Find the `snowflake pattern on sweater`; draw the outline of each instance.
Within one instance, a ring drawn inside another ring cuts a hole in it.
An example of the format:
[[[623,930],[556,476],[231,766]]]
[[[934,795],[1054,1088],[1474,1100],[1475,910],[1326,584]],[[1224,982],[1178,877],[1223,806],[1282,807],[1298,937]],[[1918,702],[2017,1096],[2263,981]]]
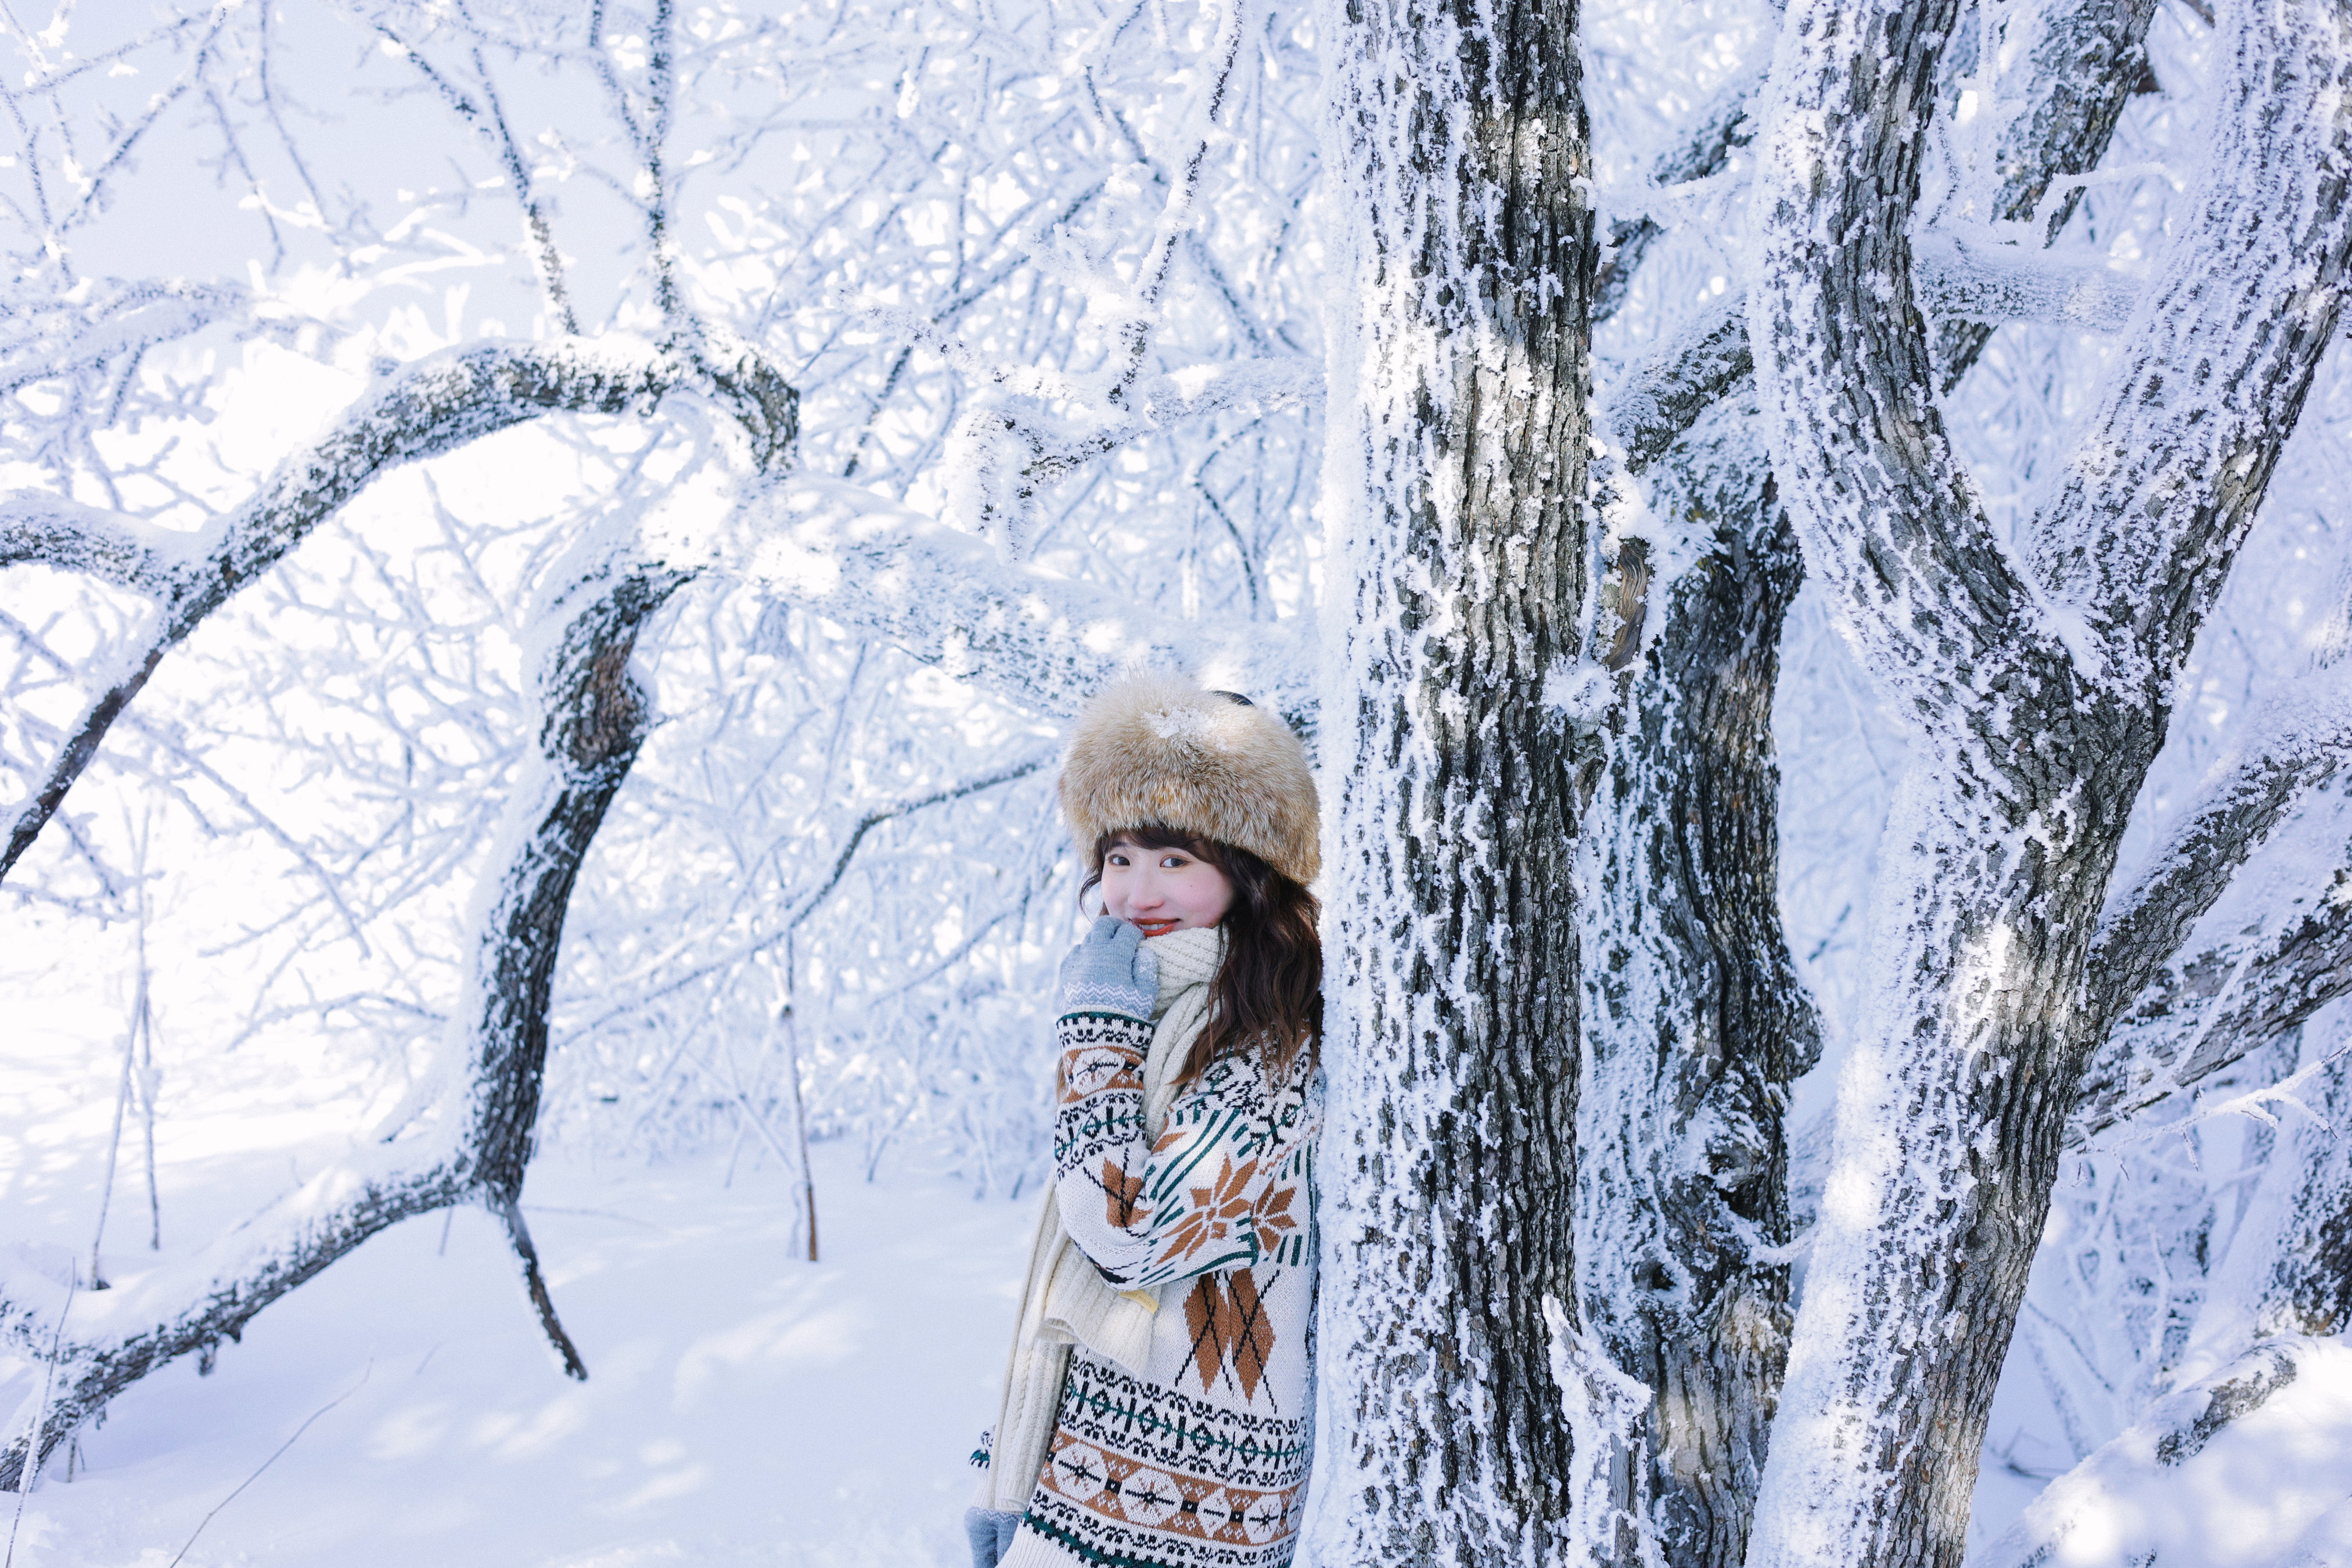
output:
[[[1062,1018],[1055,1176],[1064,1226],[1107,1279],[1125,1289],[1155,1291],[1160,1303],[1145,1366],[1129,1369],[1081,1347],[1074,1350],[1048,1458],[1004,1568],[1076,1563],[1117,1568],[1284,1568],[1294,1552],[1309,1459],[1314,1234],[1313,1150],[1321,1121],[1321,1078],[1303,1061],[1271,1083],[1254,1052],[1217,1061],[1174,1100],[1157,1140],[1145,1137],[1143,1071],[1151,1026],[1108,1014],[1074,1013]]]

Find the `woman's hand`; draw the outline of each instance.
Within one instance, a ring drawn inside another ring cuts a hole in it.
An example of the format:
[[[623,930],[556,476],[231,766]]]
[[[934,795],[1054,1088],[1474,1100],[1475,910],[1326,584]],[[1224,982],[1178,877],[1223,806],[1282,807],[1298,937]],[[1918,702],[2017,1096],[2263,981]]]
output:
[[[1062,961],[1056,994],[1057,1013],[1064,1016],[1083,1013],[1112,1014],[1150,1024],[1157,996],[1157,958],[1145,944],[1139,929],[1126,921],[1108,915],[1097,919],[1087,936]]]

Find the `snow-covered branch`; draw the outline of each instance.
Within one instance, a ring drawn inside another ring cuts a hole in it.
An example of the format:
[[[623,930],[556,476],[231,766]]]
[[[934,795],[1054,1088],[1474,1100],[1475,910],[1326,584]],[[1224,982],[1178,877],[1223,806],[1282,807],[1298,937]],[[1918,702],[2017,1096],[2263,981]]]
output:
[[[2255,734],[2224,760],[2138,881],[2112,898],[2088,970],[2095,988],[2094,1004],[2105,1016],[2116,1017],[2175,956],[2190,928],[2226,889],[2238,869],[2299,802],[2334,779],[2352,754],[2352,662],[2314,671],[2248,721]]]
[[[2077,1146],[2194,1087],[2308,1020],[2326,1005],[2352,992],[2352,868],[2338,872],[2330,887],[2305,895],[2303,911],[2285,917],[2276,929],[2238,946],[2213,949],[2164,964],[2126,1006],[2084,1069],[2065,1139]]]
[[[521,212],[536,268],[553,319],[564,335],[577,335],[581,327],[565,282],[563,263],[549,224],[545,205],[534,191],[531,174],[509,125],[478,43],[471,52],[479,102],[401,37],[390,25],[379,19],[375,26],[389,47],[409,61],[445,100],[454,114],[475,129],[497,158]]]
[[[967,478],[983,496],[973,521],[985,525],[1003,516],[1026,516],[1041,493],[1083,467],[1178,421],[1247,407],[1268,411],[1296,405],[1319,395],[1323,377],[1320,364],[1303,358],[1272,358],[1200,365],[1173,375],[1149,378],[1124,390],[1114,407],[1070,406],[1064,401],[1083,389],[1044,375],[996,374],[996,379],[1037,389],[1029,394],[1001,392],[977,400],[965,416],[964,432],[972,438]],[[1006,537],[1017,554],[1026,535],[1017,529]],[[954,354],[968,369],[982,369],[967,353]]]
[[[2137,1424],[2051,1484],[2010,1531],[1969,1559],[1969,1568],[2033,1568],[2053,1562],[2091,1564],[2165,1563],[2176,1549],[2185,1560],[2250,1546],[2238,1508],[2208,1510],[2215,1496],[2245,1497],[2259,1487],[2261,1533],[2275,1550],[2344,1496],[2347,1411],[2332,1389],[2352,1366],[2352,1348],[2336,1340],[2284,1336],[2264,1342],[2226,1370],[2166,1396]],[[2217,1526],[2231,1532],[2226,1537],[2205,1535]]]
[[[1933,378],[1911,228],[1934,98],[1893,84],[1934,79],[1946,38],[1942,6],[1860,26],[1831,9],[1789,16],[1776,68],[1777,111],[1768,120],[1754,203],[1758,280],[1747,302],[1765,426],[1782,493],[1803,542],[1809,574],[1827,582],[1856,636],[1884,676],[1922,714],[1969,714],[1980,671],[1999,667],[2017,694],[2063,701],[2077,677],[2063,637],[1983,514],[1931,395]]]
[[[1685,142],[1660,160],[1650,175],[1653,186],[1669,187],[1715,176],[1724,171],[1733,153],[1752,142],[1756,128],[1753,114],[1761,81],[1755,74],[1744,74],[1718,90]],[[1633,278],[1652,246],[1668,231],[1655,217],[1646,213],[1612,222],[1597,274],[1591,315],[1596,325],[1614,316],[1623,304]]]
[[[1629,471],[1637,475],[1671,449],[1711,406],[1731,395],[1754,373],[1744,294],[1731,294],[1705,310],[1674,340],[1635,364],[1614,390],[1608,415]]]
[[[2138,297],[2139,284],[2103,264],[2054,262],[2025,252],[1972,243],[1950,233],[1933,231],[1921,237],[1914,258],[1918,303],[1938,320],[1984,323],[2036,322],[2114,331],[2125,325]],[[1753,372],[1745,294],[1734,292],[1706,306],[1675,338],[1633,366],[1613,396],[1611,418],[1631,469],[1638,472],[1658,458],[1711,406],[1734,394]]]
[[[368,1145],[190,1259],[79,1300],[81,1312],[53,1351],[57,1315],[0,1299],[0,1326],[56,1365],[58,1386],[40,1427],[0,1452],[0,1489],[19,1485],[33,1441],[44,1457],[118,1394],[164,1363],[194,1352],[205,1363],[258,1312],[391,1224],[462,1201],[479,1200],[503,1221],[521,1267],[526,1291],[568,1372],[586,1373],[556,1316],[517,1203],[531,1148],[547,1047],[547,1011],[566,909],[580,866],[647,731],[646,701],[627,667],[637,634],[684,578],[669,568],[643,566],[610,540],[590,539],[562,566],[544,605],[545,637],[536,685],[543,707],[532,763],[509,804],[499,863],[475,897],[473,963],[439,1070],[425,1076]],[[399,1136],[422,1122],[421,1137]],[[15,1296],[22,1282],[0,1281]]]
[[[2244,5],[2235,30],[2235,58],[2217,105],[2205,177],[2149,284],[2099,406],[2068,451],[2033,539],[2032,566],[2044,590],[2082,607],[2115,689],[2147,689],[2160,700],[2220,593],[2342,313],[2352,261],[2352,10],[2328,0]]]
[[[2064,262],[2016,247],[1981,243],[1980,239],[1948,230],[1934,230],[1921,237],[1917,250],[1919,302],[1936,320],[1974,322],[1987,327],[2010,322],[2031,322],[2107,331],[2119,331],[2127,322],[2140,293],[2137,282],[2101,262]]]
[[[890,642],[914,657],[1050,714],[1069,714],[1117,668],[1158,660],[1195,669],[1212,682],[1259,693],[1310,735],[1314,714],[1312,647],[1296,623],[1173,621],[1095,585],[1007,561],[998,547],[847,482],[801,475],[747,502],[718,547],[721,573],[753,583],[814,612]]]
[[[135,518],[42,492],[20,491],[0,497],[0,566],[34,563],[61,571],[79,573],[168,606],[182,594],[195,537],[188,532],[163,528]]]
[[[649,408],[682,373],[673,357],[630,339],[483,345],[435,356],[366,398],[326,436],[284,461],[238,510],[177,538],[160,529],[35,493],[0,498],[0,562],[34,562],[96,572],[152,596],[158,615],[143,645],[117,651],[94,684],[100,688],[12,826],[0,858],[0,878],[16,866],[84,771],[113,721],[143,687],[164,654],[227,599],[259,577],[381,473],[395,466],[427,458],[552,410],[605,415]]]
[[[689,932],[641,963],[634,972],[614,978],[603,989],[614,1003],[565,1032],[565,1038],[595,1033],[672,994],[725,973],[783,944],[821,909],[841,885],[863,845],[876,828],[925,810],[963,799],[1040,773],[1054,758],[1034,756],[923,795],[875,806],[861,815],[844,836],[838,851],[815,885],[800,891],[783,915],[764,934],[716,953],[702,950],[699,932]],[[694,959],[693,966],[679,973],[669,966],[688,955]]]
[[[2146,73],[2144,37],[2155,0],[2075,0],[2032,10],[2026,20],[2037,29],[2025,58],[2018,113],[2002,128],[1987,224],[2036,215],[2045,235],[2053,237],[2082,199],[2080,184],[2068,185],[2055,204],[2048,200],[2053,184],[2091,169],[2105,153],[2120,113]],[[1921,237],[1914,259],[1918,300],[1941,323],[1935,355],[1948,388],[1976,361],[1995,325],[2026,321],[2116,331],[2123,328],[2139,291],[2137,282],[2099,263],[2062,261],[1951,232],[1931,230]],[[1745,294],[1735,289],[1630,370],[1612,395],[1612,426],[1635,472],[1655,459],[1714,403],[1732,395],[1754,369],[1744,321]],[[1754,137],[1759,84],[1743,78],[1723,90],[1685,147],[1663,162],[1653,178],[1661,186],[1716,175]],[[1595,310],[1596,321],[1614,311],[1643,254],[1665,230],[1646,216],[1616,226]]]
[[[153,1273],[107,1292],[68,1292],[22,1273],[0,1279],[0,1327],[18,1350],[54,1362],[56,1384],[37,1436],[44,1458],[117,1394],[163,1365],[193,1352],[207,1373],[222,1342],[237,1342],[249,1320],[379,1231],[399,1221],[465,1200],[469,1183],[450,1158],[433,1159],[404,1144],[394,1160],[372,1152],[315,1177],[165,1277]],[[21,1488],[33,1434],[19,1427],[0,1450],[0,1492]],[[66,1337],[58,1338],[59,1313],[68,1313]]]
[[[2021,50],[2006,36],[1979,39],[1979,69],[2018,53],[2028,84],[1987,150],[1985,211],[1971,213],[1963,202],[1957,216],[1990,226],[2016,224],[2019,246],[2049,247],[2082,202],[2084,186],[2074,179],[2093,170],[2105,154],[2125,105],[2150,82],[2145,39],[2156,0],[2073,0],[2067,4],[2020,8],[2007,24],[2033,29]],[[2001,317],[1953,309],[1940,323],[1936,355],[1948,390],[1975,363]],[[2031,286],[2046,293],[2051,282],[2045,277]],[[2107,279],[2091,279],[2099,288],[2113,288]]]

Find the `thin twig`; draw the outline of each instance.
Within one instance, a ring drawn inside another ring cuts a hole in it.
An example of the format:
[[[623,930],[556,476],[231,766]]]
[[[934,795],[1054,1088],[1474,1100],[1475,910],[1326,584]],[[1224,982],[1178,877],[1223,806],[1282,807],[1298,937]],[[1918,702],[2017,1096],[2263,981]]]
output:
[[[177,1568],[204,1529],[231,1501],[256,1480],[280,1457],[320,1417],[347,1399],[367,1382],[372,1373],[372,1358],[363,1370],[362,1378],[348,1390],[328,1402],[308,1418],[251,1474],[207,1513],[166,1568]]]
[[[78,1270],[69,1280],[66,1300],[59,1312],[45,1373],[42,1391],[26,1439],[26,1455],[17,1475],[17,1501],[5,1558],[0,1558],[0,1568],[13,1568],[14,1551],[29,1492],[37,1477],[40,1456],[40,1438],[45,1426],[57,1364],[61,1350],[63,1331],[79,1282]]]

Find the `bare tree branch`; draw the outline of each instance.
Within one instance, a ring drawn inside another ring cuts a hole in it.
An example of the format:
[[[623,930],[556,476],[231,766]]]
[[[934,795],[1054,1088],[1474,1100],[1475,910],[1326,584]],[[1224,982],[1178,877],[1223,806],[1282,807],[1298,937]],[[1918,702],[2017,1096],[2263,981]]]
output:
[[[716,549],[719,571],[762,586],[823,616],[864,628],[917,658],[1049,714],[1068,714],[1122,666],[1158,659],[1197,669],[1213,681],[1257,693],[1310,735],[1314,719],[1314,660],[1310,645],[1297,622],[1181,622],[1164,619],[1108,589],[1005,561],[995,546],[854,485],[803,474],[746,503]]]
[[[1659,161],[1651,176],[1656,185],[1670,186],[1710,177],[1723,172],[1733,152],[1750,143],[1757,127],[1751,114],[1761,80],[1754,74],[1741,76],[1719,90],[1684,144]],[[1667,230],[1647,214],[1612,224],[1597,277],[1591,315],[1596,325],[1614,316],[1622,306],[1634,275],[1651,247]]]
[[[2079,1146],[2209,1079],[2314,1016],[2323,1006],[2352,992],[2352,868],[2337,871],[2331,888],[2309,898],[2306,910],[2245,945],[2213,949],[2161,967],[2111,1029],[2085,1071],[2065,1135],[2069,1146]]]
[[[2112,898],[2089,964],[2094,1003],[2104,1016],[2116,1017],[2178,952],[2189,930],[2229,886],[2238,868],[2301,801],[2333,780],[2352,754],[2352,664],[2310,674],[2250,722],[2256,734],[2217,765],[2212,777],[2138,882]]]
[[[551,312],[564,335],[577,335],[580,328],[564,280],[562,264],[542,206],[533,190],[530,171],[514,139],[478,46],[471,56],[484,102],[479,106],[389,26],[379,20],[376,31],[438,91],[452,110],[480,134],[498,157],[521,211],[532,245],[534,263]]]
[[[2070,185],[2055,204],[2047,200],[2054,182],[2092,170],[2105,154],[2125,106],[2147,79],[2145,34],[2155,9],[2155,0],[2078,0],[2073,5],[2035,9],[2027,15],[2036,33],[2025,53],[2028,69],[2040,90],[2029,94],[2021,112],[2004,126],[1996,156],[2000,183],[1989,217],[1995,222],[2033,223],[2039,245],[2053,244],[2083,199],[2081,185]],[[1936,355],[1949,390],[1980,355],[1998,317],[1930,304],[1942,314]]]
[[[2054,182],[2095,167],[2111,142],[2117,118],[2146,71],[2144,37],[2155,0],[2081,0],[2036,13],[2022,110],[2003,132],[1994,217],[2018,220],[2040,212]],[[2021,321],[2119,331],[2138,294],[2137,285],[2104,266],[2053,263],[2026,252],[1973,245],[1948,235],[1924,238],[1915,258],[1919,300],[1944,322],[1935,353],[1948,390],[1981,353],[1993,325]],[[1744,294],[1734,291],[1633,370],[1616,395],[1612,425],[1634,472],[1654,461],[1712,403],[1733,394],[1753,369],[1743,321]],[[1661,185],[1713,175],[1755,134],[1750,113],[1758,86],[1750,81],[1727,88],[1685,148],[1661,165],[1655,176]],[[1646,216],[1612,233],[1616,250],[1603,268],[1596,321],[1615,310],[1643,254],[1664,230]],[[2053,239],[2082,198],[2078,184],[2039,220]]]
[[[145,645],[116,654],[115,670],[70,731],[68,740],[13,824],[0,859],[0,879],[14,868],[79,777],[111,723],[146,682],[163,655],[231,596],[260,576],[383,471],[435,456],[552,410],[602,414],[649,408],[681,374],[678,363],[658,351],[624,338],[533,344],[499,344],[456,351],[425,362],[372,397],[322,439],[286,460],[240,509],[192,534],[177,536],[133,521],[23,491],[0,500],[0,564],[29,561],[92,571],[151,595],[161,614]]]
[[[1992,323],[2031,321],[2115,331],[2125,324],[2139,296],[2139,284],[2103,265],[2053,263],[2023,253],[1969,245],[1949,234],[1924,234],[1914,258],[1918,302],[1940,320]],[[1692,427],[1705,410],[1736,393],[1753,373],[1744,293],[1733,292],[1710,304],[1669,342],[1635,364],[1615,393],[1610,416],[1632,472],[1647,467]]]

